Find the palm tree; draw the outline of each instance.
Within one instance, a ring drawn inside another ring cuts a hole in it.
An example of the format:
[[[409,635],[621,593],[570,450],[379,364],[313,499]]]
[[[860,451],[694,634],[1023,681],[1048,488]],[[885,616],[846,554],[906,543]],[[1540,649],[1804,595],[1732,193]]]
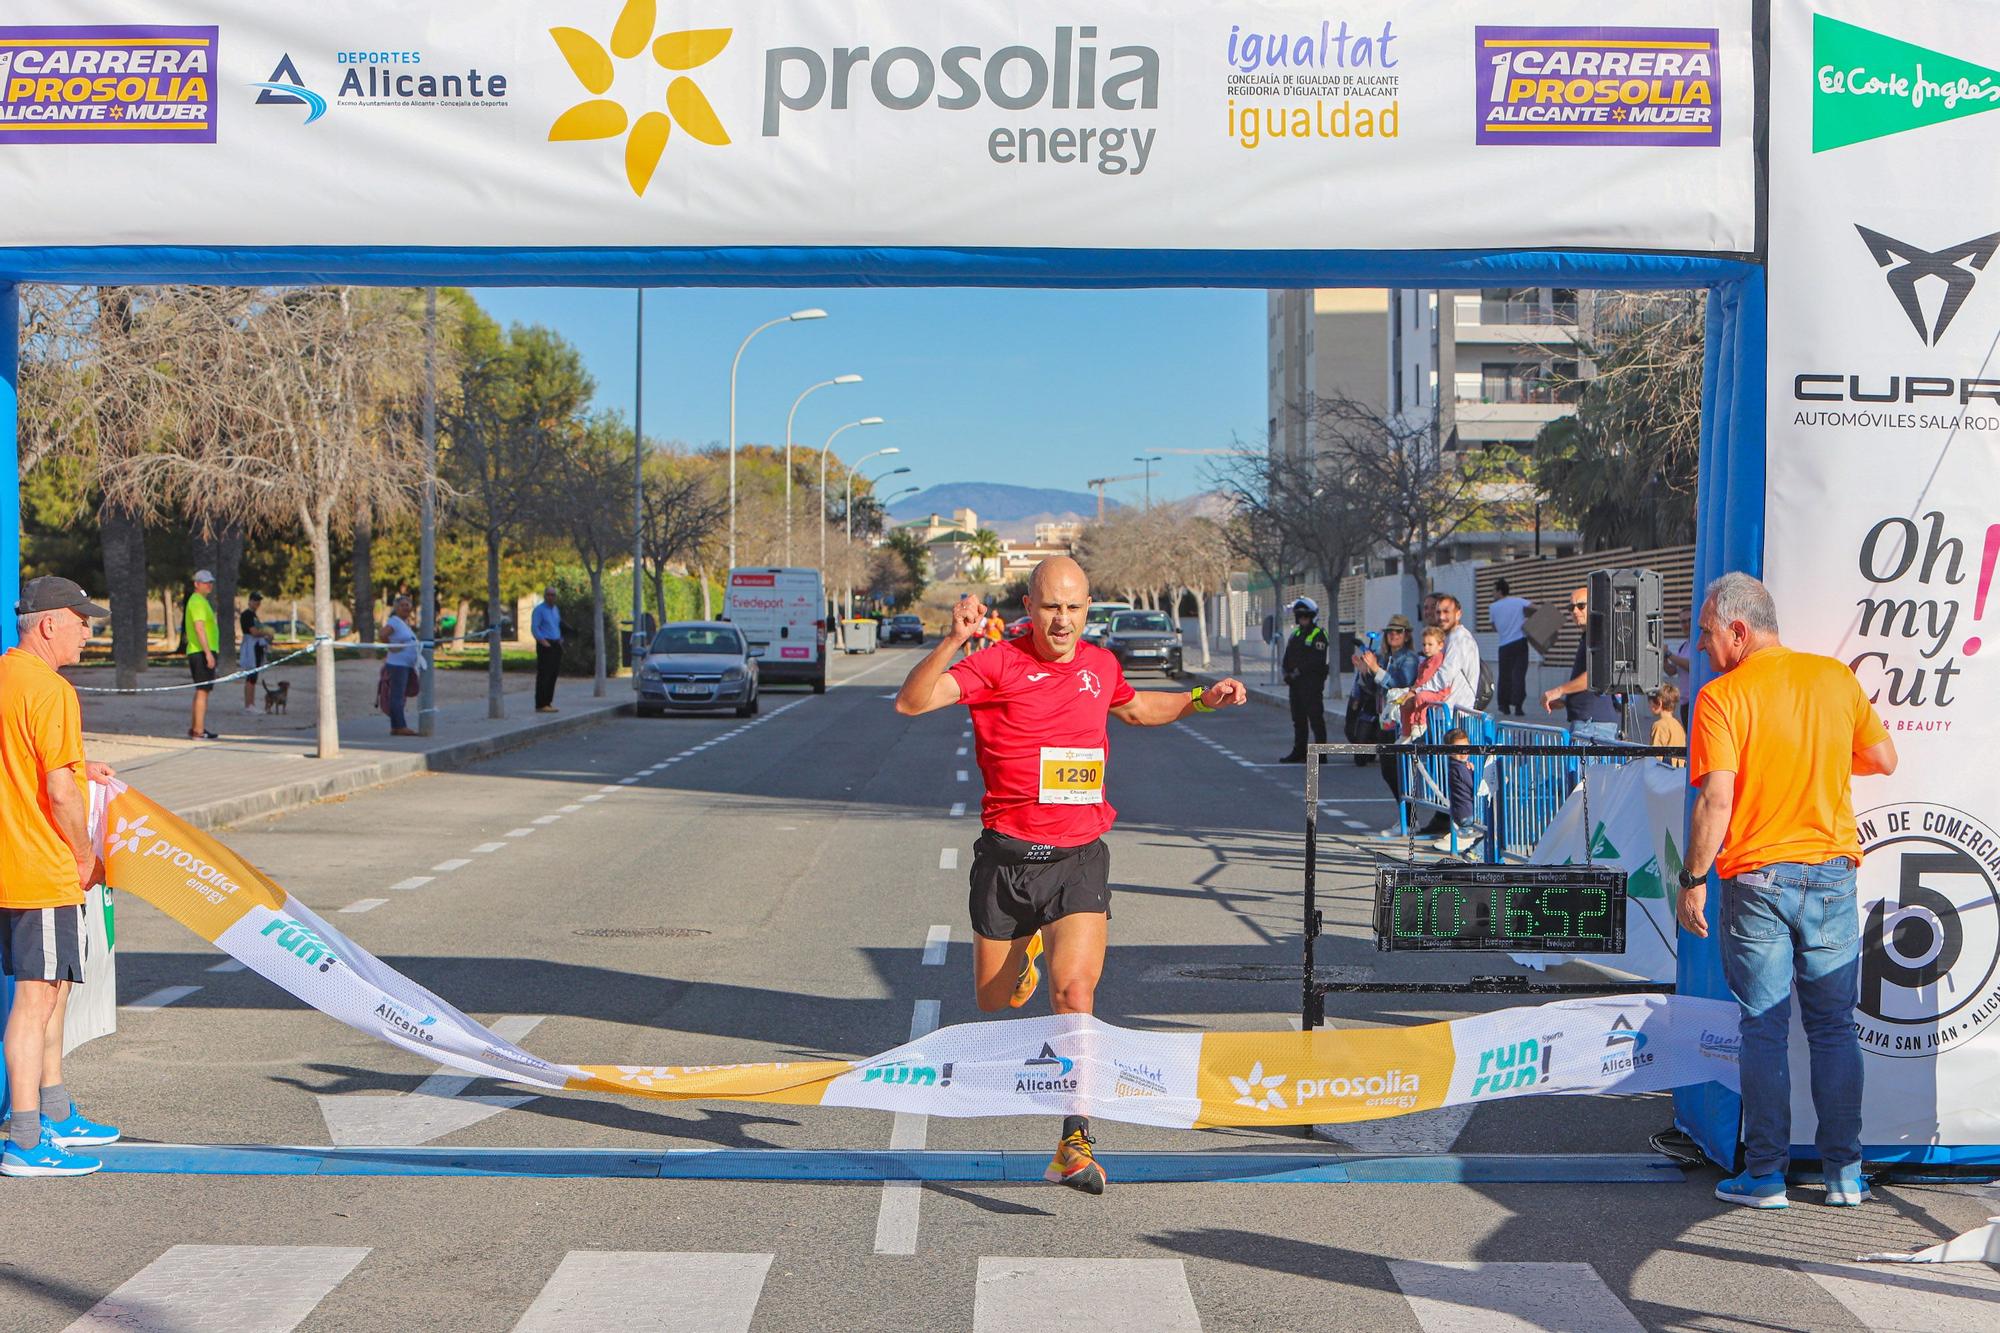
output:
[[[975,563],[974,582],[990,576],[998,583],[999,561],[1003,550],[1002,541],[996,532],[989,528],[980,528],[973,535],[967,546],[967,552]]]

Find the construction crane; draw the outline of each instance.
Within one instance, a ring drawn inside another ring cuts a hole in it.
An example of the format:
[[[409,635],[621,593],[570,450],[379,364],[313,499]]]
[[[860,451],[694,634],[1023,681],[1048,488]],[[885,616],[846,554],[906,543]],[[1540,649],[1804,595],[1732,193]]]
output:
[[[1147,479],[1148,473],[1136,473],[1090,479],[1085,484],[1096,491],[1096,518],[1100,523],[1104,517],[1104,485],[1130,480]],[[1188,449],[1162,448],[1159,453],[1177,456],[1254,456],[1258,451],[1246,449]]]
[[[1096,519],[1101,523],[1104,517],[1104,488],[1107,484],[1144,478],[1149,474],[1137,473],[1089,479],[1085,484],[1096,490]]]

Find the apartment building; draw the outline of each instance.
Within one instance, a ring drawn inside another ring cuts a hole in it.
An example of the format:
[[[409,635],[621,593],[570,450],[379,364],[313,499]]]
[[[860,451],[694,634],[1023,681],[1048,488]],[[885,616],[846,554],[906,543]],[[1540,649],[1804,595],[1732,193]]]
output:
[[[1312,403],[1320,396],[1343,395],[1382,410],[1388,371],[1382,335],[1390,294],[1382,289],[1337,288],[1272,290],[1267,293],[1267,448],[1287,458],[1316,452],[1311,423]]]

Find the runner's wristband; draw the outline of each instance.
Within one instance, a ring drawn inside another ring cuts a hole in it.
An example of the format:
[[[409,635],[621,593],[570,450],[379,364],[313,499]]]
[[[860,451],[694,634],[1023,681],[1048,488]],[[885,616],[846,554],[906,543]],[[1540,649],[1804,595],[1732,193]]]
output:
[[[1205,687],[1197,685],[1191,692],[1191,703],[1194,711],[1198,713],[1212,713],[1218,710],[1203,703],[1202,698]]]

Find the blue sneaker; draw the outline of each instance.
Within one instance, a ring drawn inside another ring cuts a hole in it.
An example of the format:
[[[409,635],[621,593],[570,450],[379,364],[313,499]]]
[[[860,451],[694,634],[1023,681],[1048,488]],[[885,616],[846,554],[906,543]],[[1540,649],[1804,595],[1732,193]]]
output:
[[[1855,1207],[1873,1198],[1868,1186],[1862,1176],[1859,1164],[1851,1164],[1822,1173],[1826,1189],[1824,1201],[1828,1206]]]
[[[76,1176],[91,1174],[101,1169],[102,1163],[96,1159],[67,1153],[55,1140],[51,1132],[45,1127],[39,1142],[34,1148],[23,1150],[9,1136],[0,1150],[0,1175],[15,1177]]]
[[[1788,1207],[1784,1177],[1781,1172],[1758,1175],[1747,1171],[1719,1182],[1714,1192],[1716,1198],[1725,1202],[1761,1209],[1782,1209]]]
[[[107,1145],[119,1141],[121,1131],[116,1127],[91,1121],[80,1113],[72,1100],[69,1107],[69,1114],[61,1121],[53,1121],[45,1115],[40,1118],[44,1134],[53,1135],[56,1144],[63,1147]]]

